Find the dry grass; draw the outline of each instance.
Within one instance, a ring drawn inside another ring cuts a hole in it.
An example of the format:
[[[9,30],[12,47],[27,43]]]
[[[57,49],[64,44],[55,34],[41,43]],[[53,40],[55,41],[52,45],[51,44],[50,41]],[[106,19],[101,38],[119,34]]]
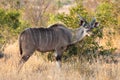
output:
[[[88,62],[80,63],[78,62],[80,61],[72,62],[72,61],[67,63],[63,63],[63,65],[61,69],[58,69],[55,63],[56,62],[50,62],[43,60],[43,58],[33,55],[29,60],[24,66],[18,75],[17,70],[17,66],[16,66],[18,62],[19,58],[18,51],[18,46],[16,42],[15,44],[14,44],[10,46],[5,49],[5,54],[6,54],[5,58],[0,59],[0,80],[119,80],[120,78],[120,63],[116,64],[113,63],[109,64],[102,62],[102,63],[98,60],[99,61],[92,64],[86,63]]]

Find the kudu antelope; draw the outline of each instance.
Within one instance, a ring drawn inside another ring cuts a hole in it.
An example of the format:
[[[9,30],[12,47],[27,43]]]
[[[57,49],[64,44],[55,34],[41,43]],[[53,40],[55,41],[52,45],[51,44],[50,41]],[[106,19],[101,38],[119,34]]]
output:
[[[60,67],[61,65],[61,57],[63,53],[67,46],[72,45],[70,44],[74,44],[78,42],[83,39],[86,35],[88,35],[90,31],[94,28],[98,26],[98,21],[97,23],[95,19],[94,19],[89,23],[84,19],[81,17],[80,18],[80,22],[79,26],[81,26],[75,30],[73,30],[69,29],[62,24],[54,24],[52,25],[48,28],[30,28],[26,29],[20,34],[19,39],[19,45],[21,57],[21,59],[19,63],[20,66],[24,66],[23,65],[29,58],[34,52],[36,50],[40,51],[41,52],[55,51],[55,57],[57,62]]]

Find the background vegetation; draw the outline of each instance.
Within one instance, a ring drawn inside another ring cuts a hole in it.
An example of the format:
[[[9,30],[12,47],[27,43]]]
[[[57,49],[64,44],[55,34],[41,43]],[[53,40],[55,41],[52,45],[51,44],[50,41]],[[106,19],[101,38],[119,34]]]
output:
[[[105,0],[107,1],[103,1],[99,6],[97,6],[94,12],[88,12],[86,8],[83,6],[82,1],[78,1],[78,4],[70,9],[70,13],[68,14],[63,13],[61,14],[57,14],[53,16],[52,17],[50,21],[53,23],[53,22],[57,22],[60,21],[66,25],[68,27],[74,29],[74,28],[78,28],[79,26],[79,21],[78,14],[85,18],[86,20],[90,22],[92,18],[94,18],[95,17],[100,24],[98,28],[97,28],[92,31],[94,33],[90,36],[92,37],[87,37],[83,40],[77,44],[70,47],[66,53],[64,54],[65,60],[68,56],[68,58],[75,56],[79,57],[81,60],[84,56],[84,59],[91,60],[93,58],[95,58],[99,56],[100,55],[105,55],[103,56],[109,55],[115,51],[116,49],[116,48],[112,46],[112,42],[111,41],[112,37],[110,36],[113,36],[117,34],[118,32],[119,34],[119,23],[118,18],[120,14],[120,12],[117,10],[115,10],[119,8],[114,8],[119,4],[113,3],[112,2]],[[104,46],[99,45],[99,40],[104,38],[106,34],[108,36],[109,36],[108,42],[106,42],[106,46],[107,48],[102,47]],[[103,30],[106,29],[110,29],[104,33]]]
[[[111,41],[110,41],[112,37],[110,36],[113,36],[119,33],[119,23],[120,10],[118,2],[114,2],[106,0],[104,1],[100,0],[99,2],[100,2],[95,8],[93,5],[94,10],[93,12],[88,11],[86,7],[85,8],[82,0],[71,1],[69,0],[66,1],[62,0],[64,1],[57,0],[59,1],[54,0],[53,3],[52,4],[50,0],[45,1],[45,0],[38,1],[40,0],[33,1],[35,0],[31,1],[23,0],[24,1],[14,0],[15,1],[9,0],[8,2],[4,0],[1,1],[0,18],[0,46],[2,49],[2,45],[8,43],[8,44],[12,42],[17,39],[19,33],[26,28],[31,26],[34,27],[47,26],[54,23],[61,22],[67,26],[68,28],[72,28],[73,29],[79,27],[79,18],[77,17],[78,13],[80,15],[88,21],[90,22],[93,17],[95,17],[100,24],[100,26],[96,29],[93,30],[93,33],[91,37],[87,37],[83,40],[77,44],[71,47],[68,50],[65,55],[67,55],[64,57],[68,57],[76,55],[80,57],[83,54],[88,55],[86,54],[93,55],[98,55],[98,53],[103,54],[107,54],[112,53],[115,49],[112,45]],[[75,2],[76,4],[75,6],[70,8],[69,13],[70,14],[60,13],[55,12],[64,5],[67,5],[73,3],[71,2]],[[98,42],[101,38],[103,38],[105,34],[108,36],[109,40],[106,44],[107,48],[108,46],[107,50],[102,47],[104,46],[100,46]],[[104,34],[103,31],[104,29],[110,29],[105,32]],[[50,58],[51,54],[47,57]],[[58,4],[57,5],[53,4],[54,3]],[[99,39],[98,40],[98,41],[95,40]],[[107,51],[108,49],[108,53]]]
[[[114,53],[118,53],[120,52],[120,40],[119,42],[120,34],[120,4],[119,6],[120,1],[118,0],[63,0],[0,0],[0,52],[4,52],[4,58],[0,59],[0,65],[1,63],[0,69],[1,73],[0,74],[0,79],[3,80],[9,80],[7,79],[14,80],[34,80],[32,79],[39,80],[39,79],[46,80],[80,80],[119,80],[120,78],[119,58],[119,54],[116,55],[118,56],[112,56],[117,54]],[[43,55],[39,52],[35,52],[35,53],[25,65],[23,68],[22,72],[18,75],[16,75],[17,69],[16,70],[16,65],[19,59],[19,55],[18,42],[16,42],[21,31],[22,32],[25,28],[32,27],[46,27],[52,24],[56,23],[60,23],[64,24],[69,28],[74,29],[79,27],[79,21],[78,14],[85,18],[89,23],[94,16],[96,19],[100,24],[98,28],[92,30],[93,34],[89,37],[85,37],[83,40],[76,44],[69,47],[68,48],[64,53],[63,58],[63,64],[62,71],[57,71],[59,70],[55,67],[54,60],[55,62],[53,52],[47,53]],[[0,57],[1,55],[3,53],[0,53]]]

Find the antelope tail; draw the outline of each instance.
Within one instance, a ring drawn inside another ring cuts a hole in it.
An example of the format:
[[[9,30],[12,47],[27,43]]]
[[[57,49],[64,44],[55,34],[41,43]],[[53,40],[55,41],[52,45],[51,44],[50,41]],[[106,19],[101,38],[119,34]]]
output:
[[[22,33],[19,37],[19,48],[20,54],[21,56],[23,52],[22,49],[21,39]]]

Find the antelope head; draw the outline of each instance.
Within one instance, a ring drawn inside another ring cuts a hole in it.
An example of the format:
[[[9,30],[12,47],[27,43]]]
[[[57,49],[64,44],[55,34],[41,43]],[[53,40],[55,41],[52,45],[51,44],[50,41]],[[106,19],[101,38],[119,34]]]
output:
[[[86,35],[90,36],[91,32],[91,30],[99,26],[99,23],[95,21],[97,20],[95,19],[94,17],[90,23],[89,23],[84,19],[80,16],[79,15],[80,21],[79,26],[83,29],[82,32],[80,31],[82,35],[83,32],[85,36]]]
[[[79,15],[80,21],[79,25],[80,27],[79,28],[75,30],[75,33],[73,37],[73,43],[75,43],[83,39],[86,35],[90,36],[91,32],[91,30],[99,25],[98,21],[97,23],[95,18],[94,17],[90,23],[89,23],[84,19],[80,16]]]

